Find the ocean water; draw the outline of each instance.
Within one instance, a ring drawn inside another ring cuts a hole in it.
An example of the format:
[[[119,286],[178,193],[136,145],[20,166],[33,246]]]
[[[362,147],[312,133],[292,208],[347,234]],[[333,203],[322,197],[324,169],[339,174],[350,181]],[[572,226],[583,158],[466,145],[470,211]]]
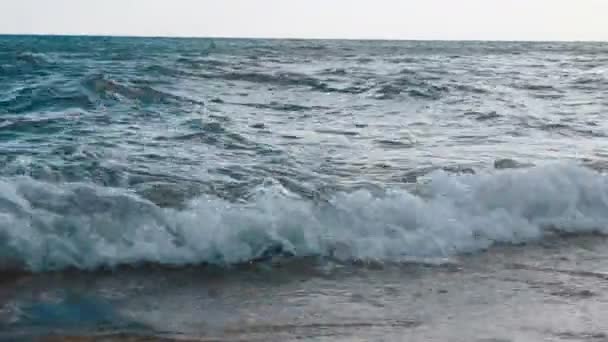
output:
[[[244,264],[263,264],[268,277],[274,277],[277,258],[298,270],[333,265],[445,264],[462,255],[478,255],[497,246],[559,242],[563,235],[608,234],[608,120],[608,43],[428,42],[266,40],[2,36],[0,42],[0,273],[28,274],[38,280],[75,274],[146,283],[146,270],[155,275],[216,272],[238,278]],[[65,292],[67,279],[58,281],[52,300],[41,303],[16,295],[9,296],[0,312],[0,322],[21,333],[51,327],[105,323],[119,331],[125,327],[111,319],[100,298],[78,300]]]

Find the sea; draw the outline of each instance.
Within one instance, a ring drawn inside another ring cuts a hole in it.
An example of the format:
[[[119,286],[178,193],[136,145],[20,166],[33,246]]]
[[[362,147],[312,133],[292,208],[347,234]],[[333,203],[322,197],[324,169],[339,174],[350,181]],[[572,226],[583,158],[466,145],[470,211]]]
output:
[[[0,36],[0,341],[142,340],[221,341],[605,341],[608,328],[607,262],[608,199],[608,43],[558,42],[487,42],[206,39],[33,36]]]

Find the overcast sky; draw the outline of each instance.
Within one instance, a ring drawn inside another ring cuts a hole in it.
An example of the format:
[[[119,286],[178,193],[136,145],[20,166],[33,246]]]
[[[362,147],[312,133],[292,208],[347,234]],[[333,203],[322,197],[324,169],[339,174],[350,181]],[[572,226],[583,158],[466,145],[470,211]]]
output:
[[[449,39],[509,40],[608,40],[608,0],[95,0],[0,0],[0,33],[79,34],[170,36],[274,37],[315,38]]]

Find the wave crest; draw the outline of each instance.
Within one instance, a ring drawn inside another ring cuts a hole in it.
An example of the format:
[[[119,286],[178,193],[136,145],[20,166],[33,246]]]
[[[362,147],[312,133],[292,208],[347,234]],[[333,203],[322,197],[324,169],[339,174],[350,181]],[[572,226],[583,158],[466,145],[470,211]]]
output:
[[[111,79],[106,78],[104,75],[95,75],[86,79],[83,84],[86,90],[94,95],[103,99],[127,99],[140,102],[146,104],[163,103],[184,102],[205,105],[202,101],[182,97],[158,90],[146,85],[142,86],[129,85],[125,85]]]
[[[316,202],[301,197],[274,183],[258,187],[248,202],[230,202],[210,196],[199,197],[182,210],[160,207],[127,191],[84,184],[49,184],[22,177],[1,179],[0,184],[0,265],[5,268],[41,271],[69,268],[92,269],[129,264],[148,263],[179,265],[208,263],[227,264],[256,260],[277,254],[301,257],[314,256],[350,261],[356,260],[397,261],[420,257],[441,257],[483,250],[497,243],[520,243],[541,238],[549,232],[574,233],[608,232],[608,182],[605,176],[581,166],[559,165],[458,176],[439,171],[431,174],[426,184],[419,184],[416,192],[387,188],[381,196],[364,190],[336,193],[328,201]]]

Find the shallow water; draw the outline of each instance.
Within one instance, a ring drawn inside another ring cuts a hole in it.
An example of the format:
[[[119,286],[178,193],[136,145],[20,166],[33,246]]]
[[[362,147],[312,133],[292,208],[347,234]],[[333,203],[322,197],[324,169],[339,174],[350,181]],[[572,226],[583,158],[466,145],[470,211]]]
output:
[[[608,297],[605,237],[550,238],[543,244],[498,247],[487,253],[458,257],[445,264],[417,263],[352,265],[320,263],[292,259],[274,263],[272,268],[259,264],[230,269],[193,267],[175,269],[151,267],[92,273],[72,272],[48,273],[21,277],[1,284],[0,298],[11,298],[0,313],[0,317],[12,323],[0,327],[0,340],[13,341],[33,340],[38,341],[401,341],[455,341],[459,342],[518,341],[605,341],[608,327],[605,316],[608,311]]]
[[[313,271],[334,265],[415,263],[448,264],[463,254],[477,254],[494,246],[535,242],[556,243],[548,235],[608,233],[608,180],[605,176],[608,126],[603,117],[608,109],[608,44],[600,43],[397,42],[170,39],[0,36],[0,267],[5,275],[32,272],[37,279],[54,270],[59,278],[75,270],[90,271],[93,278],[136,279],[143,291],[154,291],[146,282],[155,282],[176,266],[178,279],[202,267],[218,268],[245,283],[240,267],[251,262],[267,269],[268,277],[280,277],[272,263],[277,258]],[[136,331],[143,321],[115,320],[114,305],[84,292],[56,307],[44,301],[6,296],[2,312],[27,312],[2,321],[13,329],[49,331],[65,316],[71,326],[106,327],[112,331]],[[217,308],[204,321],[226,321]],[[141,313],[151,297],[135,295]],[[363,314],[362,320],[337,324],[371,324],[371,316]],[[380,324],[400,326],[405,321],[395,318]],[[310,330],[323,330],[318,320],[310,320]],[[127,266],[117,274],[101,275],[109,269]],[[187,298],[200,295],[193,291],[179,294]],[[165,314],[179,311],[167,303]],[[180,325],[170,332],[192,331]],[[114,288],[117,297],[131,292]],[[189,320],[175,316],[175,325]],[[343,329],[328,322],[330,331]],[[356,270],[369,278],[366,268]],[[267,277],[254,285],[261,288]]]

